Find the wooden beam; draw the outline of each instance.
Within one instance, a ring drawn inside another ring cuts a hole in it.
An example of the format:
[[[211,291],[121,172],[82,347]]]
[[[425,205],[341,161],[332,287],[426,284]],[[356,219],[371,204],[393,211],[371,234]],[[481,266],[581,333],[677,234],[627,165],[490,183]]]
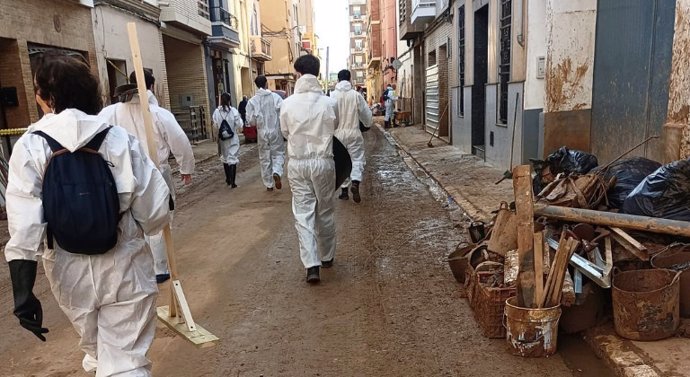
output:
[[[542,216],[554,219],[571,222],[584,223],[617,227],[625,229],[687,237],[690,237],[690,222],[657,218],[617,213],[565,207],[537,204],[534,209],[535,216]]]
[[[535,296],[538,309],[542,307],[540,299],[543,297],[543,292],[544,288],[543,283],[544,282],[543,275],[543,265],[544,243],[544,235],[543,231],[539,231],[534,233],[534,264],[535,286]]]
[[[517,298],[519,307],[532,308],[537,308],[537,303],[534,269],[535,260],[534,251],[534,219],[533,204],[534,206],[532,187],[531,167],[528,165],[520,165],[513,168],[513,180],[516,208],[516,219],[518,234],[518,251],[519,269],[517,285]]]
[[[194,344],[207,342],[209,346],[213,345],[217,337],[197,325],[194,321],[180,282],[177,278],[177,268],[175,259],[173,239],[169,224],[165,224],[163,231],[171,277],[170,302],[169,306],[157,308],[158,316],[164,323]],[[140,107],[144,121],[148,157],[152,160],[157,168],[159,164],[153,128],[153,121],[149,106],[147,91],[139,42],[135,23],[131,22],[127,24],[129,40],[137,83]],[[199,328],[205,331],[202,336],[199,332]],[[178,314],[178,306],[183,315]]]

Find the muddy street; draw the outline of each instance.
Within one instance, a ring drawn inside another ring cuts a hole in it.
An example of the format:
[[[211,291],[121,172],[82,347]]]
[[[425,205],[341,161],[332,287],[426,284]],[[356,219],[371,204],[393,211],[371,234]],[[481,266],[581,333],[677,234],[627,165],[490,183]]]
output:
[[[261,183],[255,145],[244,146],[237,189],[231,190],[223,182],[221,165],[214,157],[198,165],[194,186],[185,188],[179,196],[174,232],[181,280],[196,321],[222,339],[214,348],[198,349],[160,325],[150,355],[155,376],[560,376],[603,376],[607,370],[575,340],[564,341],[566,350],[549,359],[522,359],[509,355],[504,341],[483,338],[469,307],[446,265],[445,256],[464,236],[452,208],[419,169],[409,167],[400,152],[378,128],[366,133],[368,163],[363,184],[363,203],[337,201],[338,248],[334,268],[322,270],[322,284],[312,287],[305,283],[293,221],[289,186],[280,191],[267,192]],[[55,303],[41,270],[35,291],[44,306],[44,322],[50,330],[46,344],[19,327],[11,313],[11,294],[6,267],[1,268],[0,291],[5,325],[0,330],[0,376],[83,376],[77,336]],[[162,285],[158,304],[167,305],[168,284]]]

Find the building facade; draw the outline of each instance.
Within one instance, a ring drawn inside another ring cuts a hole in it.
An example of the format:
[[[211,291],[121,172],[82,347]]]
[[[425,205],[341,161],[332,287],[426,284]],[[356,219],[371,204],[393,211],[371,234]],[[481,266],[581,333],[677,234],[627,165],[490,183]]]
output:
[[[366,27],[367,11],[367,0],[348,0],[349,15],[350,47],[350,55],[348,63],[348,67],[352,75],[351,80],[355,86],[366,87],[366,78],[367,74],[365,46],[367,35]]]
[[[367,9],[366,28],[367,32],[366,37],[366,56],[367,72],[366,79],[367,99],[370,104],[378,101],[382,93],[383,84],[381,71],[382,57],[382,44],[380,0],[369,0],[367,3]]]
[[[0,5],[0,128],[24,128],[37,121],[42,114],[36,104],[33,81],[36,59],[46,50],[55,49],[80,56],[90,65],[94,73],[99,73],[95,46],[91,12],[93,5],[92,1],[76,1],[58,0],[49,2],[38,0],[4,0]],[[5,137],[2,146],[3,154],[8,157],[15,138]]]
[[[93,32],[96,48],[96,56],[99,75],[104,94],[108,99],[107,103],[116,101],[113,97],[114,90],[117,86],[129,83],[129,75],[134,69],[127,31],[127,23],[132,22],[136,23],[144,68],[152,71],[156,80],[154,91],[160,106],[169,108],[170,103],[162,35],[160,28],[160,11],[157,0],[150,0],[145,2],[130,0],[95,0],[92,12]]]
[[[272,56],[272,60],[265,62],[265,74],[268,80],[270,90],[284,90],[288,95],[294,92],[295,77],[293,63],[299,57],[302,45],[302,39],[298,21],[299,5],[299,0],[261,0],[260,4],[262,19],[262,36],[270,41]]]
[[[204,41],[213,34],[210,18],[211,9],[208,0],[168,0],[167,5],[161,8],[160,19],[163,23],[162,31],[171,111],[192,141],[207,138],[210,136],[212,107],[209,99],[208,82]]]

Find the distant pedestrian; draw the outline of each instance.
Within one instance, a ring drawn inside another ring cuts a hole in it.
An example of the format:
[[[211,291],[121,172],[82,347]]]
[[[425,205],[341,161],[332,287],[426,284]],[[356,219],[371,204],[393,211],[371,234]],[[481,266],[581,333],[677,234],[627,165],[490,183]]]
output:
[[[385,114],[384,119],[384,128],[390,128],[392,122],[392,126],[395,127],[394,111],[395,107],[395,101],[397,100],[397,96],[393,87],[391,84],[389,84],[381,97],[384,101]]]
[[[335,163],[333,157],[333,135],[338,123],[338,110],[336,101],[324,95],[317,77],[320,67],[319,59],[311,55],[305,55],[298,58],[294,64],[298,77],[295,88],[295,93],[282,103],[280,117],[281,130],[288,142],[288,177],[293,196],[292,207],[299,239],[301,260],[307,272],[306,282],[313,283],[320,281],[320,266],[327,268],[332,267],[336,248],[334,201],[334,183],[336,179]]]
[[[45,115],[16,142],[11,155],[6,200],[10,239],[5,248],[14,294],[15,313],[22,326],[44,341],[48,330],[42,327],[42,306],[32,291],[36,279],[38,257],[42,256],[45,273],[58,304],[80,336],[80,346],[85,355],[82,364],[85,371],[101,376],[151,376],[151,362],[147,357],[156,330],[155,305],[158,292],[155,279],[152,256],[145,244],[144,235],[157,233],[168,220],[169,190],[161,174],[144,151],[145,146],[119,126],[114,126],[96,116],[102,107],[99,81],[84,62],[63,54],[44,53],[35,72],[36,100]]]
[[[237,165],[239,162],[239,152],[240,146],[238,133],[242,131],[243,123],[241,117],[236,109],[231,106],[231,98],[229,93],[223,93],[221,96],[221,104],[214,112],[212,118],[214,127],[218,135],[221,148],[221,155],[220,159],[223,164],[227,184],[233,188],[237,188],[236,181]]]
[[[364,139],[363,139],[359,124],[362,123],[364,127],[370,128],[372,123],[372,114],[366,103],[365,98],[358,92],[353,89],[350,81],[351,77],[350,71],[346,70],[341,70],[338,74],[338,78],[339,82],[336,86],[335,91],[331,93],[331,97],[337,100],[338,104],[339,123],[334,135],[344,144],[348,151],[352,160],[352,169],[349,181],[346,181],[341,187],[341,193],[339,198],[345,200],[349,200],[348,189],[349,184],[355,203],[360,203],[361,199],[359,187],[362,180],[365,163]]]
[[[249,125],[257,127],[257,136],[262,179],[264,184],[268,191],[273,191],[273,188],[282,189],[282,181],[285,150],[285,143],[280,128],[280,119],[279,121],[280,110],[283,100],[279,95],[267,89],[267,80],[265,76],[261,75],[255,79],[255,83],[258,88],[257,94],[250,99],[246,107],[247,111],[247,120]]]
[[[158,159],[158,166],[168,186],[171,196],[171,205],[170,222],[172,226],[172,220],[175,196],[175,187],[172,175],[172,169],[168,161],[171,151],[179,167],[181,178],[185,185],[191,183],[195,165],[195,160],[190,142],[186,134],[171,112],[157,105],[157,101],[151,90],[155,83],[155,78],[150,71],[144,70],[145,84],[148,90],[148,102],[153,121],[154,142],[157,147],[157,156],[150,156]],[[137,137],[143,145],[147,145],[146,130],[137,92],[135,72],[131,72],[130,77],[130,84],[122,85],[116,88],[115,93],[121,101],[103,109],[99,115],[101,119],[112,124],[116,124],[124,128],[131,134]],[[170,277],[167,254],[167,248],[162,231],[157,234],[145,237],[154,257],[154,267],[156,274],[156,279],[159,284],[167,281]]]
[[[247,112],[246,108],[248,103],[248,97],[244,95],[238,106],[238,111],[241,117],[243,122],[243,126],[247,125],[247,121],[246,116]]]

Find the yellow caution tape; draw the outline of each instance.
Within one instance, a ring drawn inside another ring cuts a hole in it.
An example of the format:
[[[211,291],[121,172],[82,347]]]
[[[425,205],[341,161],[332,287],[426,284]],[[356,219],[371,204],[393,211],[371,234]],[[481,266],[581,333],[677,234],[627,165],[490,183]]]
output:
[[[8,136],[21,135],[25,133],[28,129],[29,128],[13,128],[9,129],[0,129],[0,136]]]

